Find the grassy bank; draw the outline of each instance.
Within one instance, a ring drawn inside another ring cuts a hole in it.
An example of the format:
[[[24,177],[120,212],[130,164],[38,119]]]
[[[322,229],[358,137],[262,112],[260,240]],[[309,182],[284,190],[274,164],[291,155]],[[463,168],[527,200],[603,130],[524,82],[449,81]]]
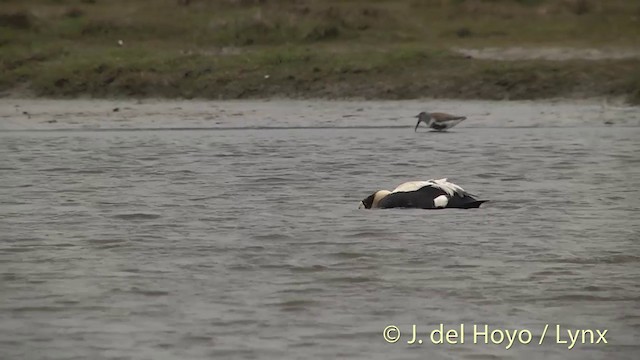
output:
[[[533,99],[561,97],[621,96],[640,104],[640,62],[639,58],[587,60],[578,58],[564,61],[529,59],[514,61],[495,59],[476,59],[457,52],[455,48],[514,47],[530,48],[533,55],[538,47],[626,49],[638,49],[640,45],[640,3],[623,0],[382,0],[320,1],[286,0],[22,0],[0,2],[0,88],[5,95],[124,97],[244,98],[277,96],[299,98],[367,98],[402,99],[426,97],[497,99]]]

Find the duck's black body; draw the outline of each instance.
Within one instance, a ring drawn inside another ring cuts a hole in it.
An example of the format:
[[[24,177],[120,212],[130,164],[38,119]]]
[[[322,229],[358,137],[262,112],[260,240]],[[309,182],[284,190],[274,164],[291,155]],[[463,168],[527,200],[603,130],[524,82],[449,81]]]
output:
[[[445,208],[461,208],[465,209],[472,208],[478,208],[485,200],[478,200],[467,194],[459,194],[455,192],[453,196],[449,196],[446,192],[437,188],[429,186],[425,186],[418,190],[406,192],[395,192],[388,195],[379,202],[379,208],[409,208],[432,209],[442,208],[435,205],[434,200],[441,196],[445,196],[449,199]]]

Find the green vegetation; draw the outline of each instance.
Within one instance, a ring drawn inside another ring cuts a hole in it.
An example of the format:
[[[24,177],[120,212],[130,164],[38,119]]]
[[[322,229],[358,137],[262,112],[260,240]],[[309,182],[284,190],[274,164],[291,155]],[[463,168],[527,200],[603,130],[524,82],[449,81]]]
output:
[[[516,61],[470,58],[457,52],[455,48],[528,47],[533,55],[539,47],[623,49],[640,50],[640,2],[624,0],[243,0],[0,0],[0,89],[5,95],[135,97],[235,98],[262,97],[384,98],[397,99],[433,97],[496,99],[533,99],[555,97],[623,96],[640,104],[640,58],[587,60],[577,59],[561,61],[528,59]]]

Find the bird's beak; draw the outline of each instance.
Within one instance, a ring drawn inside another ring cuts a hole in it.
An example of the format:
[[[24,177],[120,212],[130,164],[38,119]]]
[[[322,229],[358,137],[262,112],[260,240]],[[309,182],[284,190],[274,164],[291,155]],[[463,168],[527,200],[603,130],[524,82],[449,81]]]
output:
[[[358,209],[362,209],[366,207],[365,206],[363,202],[361,201],[359,205]]]

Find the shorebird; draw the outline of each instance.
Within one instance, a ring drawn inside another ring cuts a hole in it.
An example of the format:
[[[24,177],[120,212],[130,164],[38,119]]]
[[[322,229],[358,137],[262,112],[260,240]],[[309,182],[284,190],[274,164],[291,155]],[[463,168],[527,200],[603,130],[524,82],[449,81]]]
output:
[[[445,131],[450,128],[451,128],[467,118],[464,116],[459,116],[443,113],[436,112],[432,113],[422,112],[417,115],[418,121],[415,127],[414,131],[417,131],[418,126],[421,122],[425,122],[427,126],[434,130],[439,131]]]

